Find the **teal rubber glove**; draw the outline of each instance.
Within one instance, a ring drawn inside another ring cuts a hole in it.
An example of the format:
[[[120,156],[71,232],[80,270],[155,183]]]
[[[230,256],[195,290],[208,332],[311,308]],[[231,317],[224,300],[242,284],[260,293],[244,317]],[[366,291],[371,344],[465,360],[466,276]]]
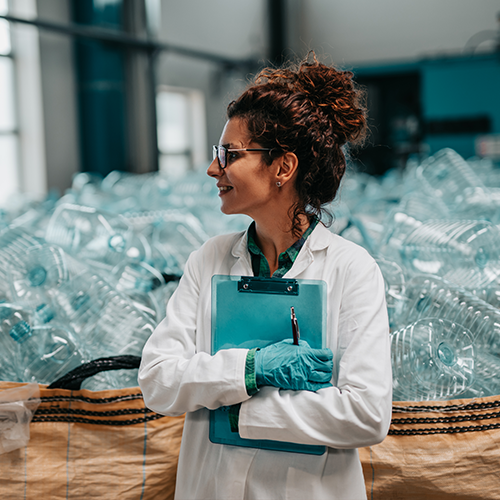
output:
[[[329,349],[312,349],[306,341],[300,340],[297,347],[291,339],[277,342],[255,352],[255,370],[257,386],[272,386],[289,390],[301,390],[316,391],[322,388],[333,386],[330,382],[332,376],[333,362],[333,352]]]

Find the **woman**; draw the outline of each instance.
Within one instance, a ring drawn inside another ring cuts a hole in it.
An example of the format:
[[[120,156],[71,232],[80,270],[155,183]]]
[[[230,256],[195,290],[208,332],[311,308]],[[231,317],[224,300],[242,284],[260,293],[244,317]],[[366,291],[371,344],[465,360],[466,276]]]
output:
[[[147,406],[159,413],[175,416],[186,413],[177,477],[176,496],[178,500],[209,499],[366,499],[363,475],[356,448],[372,445],[382,441],[388,430],[391,412],[391,373],[388,324],[383,279],[375,262],[364,249],[328,231],[320,220],[323,205],[334,199],[346,168],[342,145],[362,138],[367,124],[359,93],[351,80],[352,75],[313,61],[304,61],[297,69],[262,70],[255,83],[228,106],[228,119],[207,173],[216,180],[224,214],[246,214],[254,220],[247,232],[214,237],[190,256],[178,288],[168,304],[166,319],[159,325],[144,348],[139,380]],[[211,279],[213,275],[262,276],[323,280],[327,283],[327,349],[297,348],[284,341],[260,350],[228,349],[210,356],[211,322]],[[215,444],[209,441],[209,410],[230,405],[234,428],[242,438],[276,440],[328,447],[322,456]],[[276,372],[293,373],[292,380],[277,377]]]

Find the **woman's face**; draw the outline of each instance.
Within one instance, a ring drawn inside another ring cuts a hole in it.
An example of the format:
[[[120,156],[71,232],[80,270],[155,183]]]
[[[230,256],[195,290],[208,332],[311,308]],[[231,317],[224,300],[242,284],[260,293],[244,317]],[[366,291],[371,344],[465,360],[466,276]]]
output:
[[[226,214],[246,214],[255,220],[261,213],[265,214],[276,194],[276,183],[273,166],[267,166],[262,159],[262,152],[237,151],[239,152],[227,152],[227,165],[225,169],[220,168],[217,158],[213,160],[206,173],[217,180],[221,202],[221,211]],[[251,142],[245,122],[237,118],[233,118],[226,123],[219,142],[219,146],[224,146],[229,149],[257,148],[262,147],[255,142]]]

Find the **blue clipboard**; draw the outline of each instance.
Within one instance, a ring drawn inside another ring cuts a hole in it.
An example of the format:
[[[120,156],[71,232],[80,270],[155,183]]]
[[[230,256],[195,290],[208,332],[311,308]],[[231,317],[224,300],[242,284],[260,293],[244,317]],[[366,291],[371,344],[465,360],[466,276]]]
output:
[[[292,338],[291,315],[291,307],[293,307],[300,326],[300,338],[307,341],[312,348],[322,348],[326,346],[326,282],[319,280],[306,280],[215,275],[212,279],[212,298],[211,351],[212,355],[222,349],[264,347],[280,340]],[[300,453],[320,455],[326,451],[326,446],[307,445],[278,441],[266,440],[242,439],[237,432],[231,432],[228,414],[229,406],[210,411],[210,421],[209,440],[214,443]]]

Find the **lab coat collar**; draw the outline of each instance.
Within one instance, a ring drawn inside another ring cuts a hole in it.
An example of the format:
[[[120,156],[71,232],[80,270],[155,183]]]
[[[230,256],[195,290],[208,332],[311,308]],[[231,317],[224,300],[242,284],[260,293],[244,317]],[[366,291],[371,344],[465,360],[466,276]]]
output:
[[[285,276],[292,275],[298,275],[308,267],[314,261],[314,252],[320,251],[328,247],[332,240],[333,235],[320,221],[317,225],[306,241],[291,269]],[[231,274],[236,275],[251,275],[251,264],[249,252],[247,246],[247,231],[240,234],[232,248],[232,255],[238,260],[231,269]]]
[[[288,278],[297,277],[313,263],[315,253],[324,249],[330,244],[333,236],[327,228],[320,222],[307,239],[292,267],[284,277]]]
[[[326,228],[322,222],[319,222],[307,240],[306,239],[305,247],[309,248],[312,252],[321,251],[328,247],[332,242],[333,234]]]
[[[238,259],[231,269],[231,275],[242,276],[251,276],[252,274],[251,262],[249,252],[247,246],[247,232],[244,230],[236,240],[231,250],[232,256]]]

